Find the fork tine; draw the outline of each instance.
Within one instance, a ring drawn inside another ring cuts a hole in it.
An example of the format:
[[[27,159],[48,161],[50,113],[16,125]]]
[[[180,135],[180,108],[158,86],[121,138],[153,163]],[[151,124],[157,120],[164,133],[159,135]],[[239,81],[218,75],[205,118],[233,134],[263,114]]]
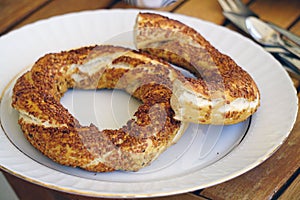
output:
[[[219,3],[225,12],[230,12],[241,15],[248,16],[254,16],[258,17],[257,14],[256,14],[252,11],[240,0],[218,0]]]
[[[237,2],[233,0],[227,0],[227,2],[230,8],[231,8],[231,12],[238,13],[240,13],[241,10],[240,9],[238,6],[239,5],[235,3]]]
[[[236,7],[238,7],[238,9],[239,9],[241,13],[247,13],[251,12],[247,6],[240,0],[234,0]]]
[[[254,16],[258,17],[257,16],[253,11],[248,8],[248,6],[247,6],[240,0],[233,0],[235,1],[235,5],[239,11],[240,14],[250,16]]]
[[[245,4],[241,1],[239,0],[235,0],[236,5],[240,8],[246,9],[244,8],[248,9]]]
[[[218,0],[219,3],[222,8],[225,12],[231,12],[232,11],[226,0]]]

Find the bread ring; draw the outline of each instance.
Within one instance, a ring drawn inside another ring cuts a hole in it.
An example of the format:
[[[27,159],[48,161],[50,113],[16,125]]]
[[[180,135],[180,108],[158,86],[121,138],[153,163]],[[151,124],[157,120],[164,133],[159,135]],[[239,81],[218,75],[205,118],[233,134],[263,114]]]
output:
[[[246,119],[256,111],[260,104],[260,96],[259,91],[254,81],[249,74],[240,67],[228,56],[221,53],[216,49],[195,30],[180,22],[157,14],[149,13],[139,13],[136,20],[135,31],[135,42],[138,49],[159,57],[186,69],[193,72],[197,78],[188,79],[184,82],[180,81],[175,82],[173,90],[174,95],[171,100],[171,104],[172,108],[175,112],[175,118],[182,121],[207,124],[231,124],[240,122]]]
[[[151,54],[158,56],[194,72],[197,78],[186,78],[167,63],[154,57],[125,48],[107,45],[88,47],[57,53],[48,54],[38,60],[31,69],[20,77],[13,88],[12,105],[19,113],[19,124],[29,142],[44,154],[58,163],[97,172],[104,172],[117,170],[136,171],[151,163],[161,152],[178,140],[184,131],[185,125],[184,121],[200,123],[223,124],[230,124],[242,121],[254,113],[259,105],[259,92],[252,78],[231,59],[220,53],[207,42],[199,33],[179,22],[156,14],[139,13],[135,28],[136,44],[138,48]],[[61,105],[60,99],[68,88],[94,89],[109,88],[123,89],[143,102],[127,125],[117,130],[99,130],[94,125],[84,126]]]
[[[178,140],[184,130],[184,124],[173,118],[174,113],[170,106],[170,100],[172,93],[172,81],[177,78],[182,79],[175,69],[167,64],[151,57],[126,48],[102,45],[102,46],[86,47],[65,52],[48,54],[41,58],[33,65],[32,69],[21,76],[17,81],[13,89],[12,106],[19,111],[19,124],[29,142],[46,156],[61,164],[98,172],[104,172],[116,170],[136,171],[147,165],[169,146]],[[136,112],[133,119],[129,120],[126,125],[117,130],[106,130],[100,131],[92,124],[88,126],[83,126],[60,104],[60,99],[68,88],[80,88],[84,89],[103,88],[112,88],[123,89],[143,102]]]

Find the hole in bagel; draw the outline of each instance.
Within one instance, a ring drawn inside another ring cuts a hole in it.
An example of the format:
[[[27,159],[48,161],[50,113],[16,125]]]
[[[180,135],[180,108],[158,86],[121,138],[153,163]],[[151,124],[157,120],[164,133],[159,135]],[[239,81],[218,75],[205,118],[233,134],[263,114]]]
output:
[[[98,127],[99,130],[108,129],[118,129],[125,125],[128,120],[132,118],[135,112],[141,104],[141,102],[124,91],[113,89],[115,90],[105,89],[95,90],[91,90],[69,89],[64,95],[61,99],[62,105],[69,110],[69,112],[79,120],[80,124],[89,126],[91,123]]]

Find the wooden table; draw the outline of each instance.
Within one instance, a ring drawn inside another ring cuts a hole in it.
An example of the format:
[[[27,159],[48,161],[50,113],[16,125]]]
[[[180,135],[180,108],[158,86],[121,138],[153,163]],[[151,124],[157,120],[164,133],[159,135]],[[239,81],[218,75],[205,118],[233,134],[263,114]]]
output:
[[[155,199],[188,200],[213,199],[300,199],[300,178],[299,174],[300,158],[300,117],[298,116],[297,121],[289,137],[276,153],[259,166],[244,174],[234,179],[218,185],[189,193],[169,197],[153,198]],[[107,8],[111,9],[118,8],[133,8],[120,1],[115,0],[35,0],[0,0],[0,35],[7,33],[14,29],[21,27],[29,23],[52,16],[72,12]],[[262,18],[272,22],[280,26],[288,29],[296,34],[300,35],[300,0],[279,0],[275,1],[269,0],[243,0]],[[179,2],[167,7],[160,9],[166,11],[188,15],[215,23],[239,31],[223,17],[221,8],[216,0],[180,0]],[[3,171],[5,176],[21,200],[43,199],[47,200],[94,199],[55,191],[35,185],[15,177]],[[294,80],[296,86],[299,86],[299,82]]]

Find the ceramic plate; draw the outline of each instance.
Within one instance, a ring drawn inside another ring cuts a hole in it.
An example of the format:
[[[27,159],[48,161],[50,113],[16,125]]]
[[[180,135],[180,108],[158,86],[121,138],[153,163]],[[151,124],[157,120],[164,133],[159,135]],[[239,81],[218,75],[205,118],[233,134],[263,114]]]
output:
[[[0,42],[1,59],[0,64],[0,90],[2,94],[1,105],[0,156],[0,164],[1,168],[17,176],[40,185],[54,189],[82,195],[104,197],[139,197],[162,196],[192,191],[214,185],[226,181],[244,173],[266,160],[286,139],[294,124],[297,113],[297,95],[290,78],[277,61],[256,44],[240,35],[217,25],[186,16],[168,13],[161,13],[185,23],[194,28],[210,41],[220,51],[230,56],[252,76],[257,84],[261,93],[261,105],[257,112],[245,122],[229,126],[219,126],[190,124],[182,138],[174,145],[168,149],[149,166],[137,172],[126,172],[92,173],[79,169],[62,166],[53,162],[31,146],[23,136],[17,122],[18,114],[10,105],[13,84],[16,78],[27,69],[40,57],[49,52],[57,52],[83,46],[98,44],[113,44],[134,48],[132,32],[138,10],[98,10],[69,14],[55,17],[28,25],[1,37]],[[69,90],[61,101],[83,124],[93,122],[100,128],[114,128],[122,126],[130,117],[140,103],[123,92],[106,90],[94,91],[83,91]]]

